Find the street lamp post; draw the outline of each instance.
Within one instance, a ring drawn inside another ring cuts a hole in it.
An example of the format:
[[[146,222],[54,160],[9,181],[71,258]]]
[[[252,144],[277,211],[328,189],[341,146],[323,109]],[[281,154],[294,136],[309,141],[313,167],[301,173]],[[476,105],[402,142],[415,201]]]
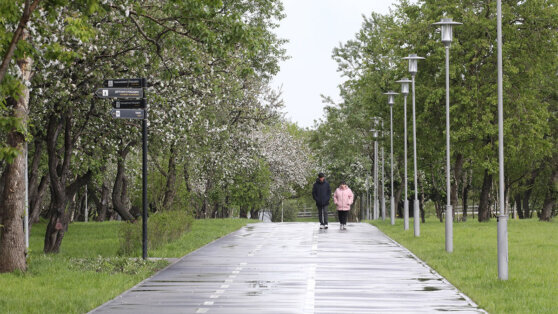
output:
[[[392,91],[388,91],[390,92],[385,93],[388,97],[388,103],[390,106],[390,143],[391,141],[390,148],[390,152],[391,158],[390,156],[391,170],[391,187],[390,208],[390,219],[391,225],[395,225],[395,210],[394,197],[394,193],[393,162],[393,106],[395,102],[394,99],[398,93]]]
[[[377,143],[378,135],[378,131],[375,129],[372,130],[374,141],[374,207],[373,220],[377,220],[379,215],[379,211],[378,190],[379,192],[378,185],[378,141]]]
[[[418,70],[418,60],[425,58],[420,57],[415,54],[412,54],[402,59],[409,60],[409,71],[411,75],[412,79],[412,103],[413,125],[413,136],[414,176],[414,181],[415,193],[413,209],[414,215],[414,236],[416,237],[420,236],[420,216],[418,196],[417,164],[416,141],[416,121],[415,98],[415,77]]]
[[[498,268],[498,278],[501,280],[508,280],[508,242],[507,221],[508,217],[505,207],[504,180],[504,150],[503,143],[504,139],[503,128],[503,80],[502,57],[502,15],[501,0],[497,0],[497,57],[498,79],[498,109],[499,145],[499,213],[497,226]]]
[[[440,22],[435,23],[432,25],[440,25],[441,29],[442,41],[445,45],[446,67],[446,183],[447,197],[445,229],[445,247],[447,252],[453,252],[453,209],[451,203],[451,199],[450,172],[451,168],[450,161],[450,88],[449,81],[450,77],[449,72],[449,51],[452,40],[452,27],[455,25],[461,25],[462,23],[452,21],[452,18],[442,18]]]
[[[409,230],[409,209],[407,187],[407,182],[408,184],[407,175],[407,141],[407,97],[409,93],[409,85],[412,81],[406,78],[404,78],[396,82],[401,84],[401,92],[404,96],[404,230]]]
[[[384,154],[384,149],[383,140],[382,142],[380,155],[381,157],[381,212],[382,220],[385,220],[386,211],[385,208],[386,203],[385,200],[385,178],[384,165],[385,161]],[[383,120],[381,122],[382,136],[382,140],[384,137],[384,133],[385,135]]]

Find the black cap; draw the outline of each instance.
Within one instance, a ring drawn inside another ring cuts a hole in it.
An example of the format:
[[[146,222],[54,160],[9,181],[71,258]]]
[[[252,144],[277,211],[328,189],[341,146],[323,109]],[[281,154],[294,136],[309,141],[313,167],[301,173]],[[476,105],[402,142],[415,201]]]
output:
[[[318,175],[318,178],[322,178],[325,177],[324,173],[320,172]]]

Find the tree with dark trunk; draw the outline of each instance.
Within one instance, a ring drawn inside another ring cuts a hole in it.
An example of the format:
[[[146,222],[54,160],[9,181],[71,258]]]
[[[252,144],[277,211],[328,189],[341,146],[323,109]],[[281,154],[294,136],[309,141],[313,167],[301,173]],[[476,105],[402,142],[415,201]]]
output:
[[[134,217],[130,213],[128,206],[127,187],[127,181],[125,173],[125,164],[127,156],[130,150],[137,142],[136,141],[132,141],[126,145],[121,145],[122,149],[120,149],[118,153],[117,170],[115,181],[113,188],[112,195],[112,201],[114,209],[121,217],[124,220],[128,220],[133,221]]]
[[[558,168],[554,168],[552,172],[547,189],[543,206],[539,220],[544,221],[550,221],[552,217],[554,207],[556,206],[556,200],[558,196]]]
[[[457,208],[458,202],[458,188],[459,184],[462,180],[464,158],[462,154],[458,153],[456,157],[454,168],[454,179],[451,183],[451,201],[450,199],[451,204],[454,209],[453,214],[455,215],[456,211],[454,210]]]
[[[489,194],[492,187],[492,183],[493,175],[489,173],[488,169],[484,169],[484,174],[483,183],[481,191],[479,204],[478,211],[478,222],[490,221],[490,207]]]
[[[69,204],[73,197],[81,187],[87,183],[92,175],[91,169],[81,175],[75,176],[74,180],[69,182],[71,174],[71,160],[75,142],[79,134],[72,134],[72,108],[59,114],[53,113],[48,119],[47,136],[48,168],[50,179],[51,203],[48,215],[48,223],[45,236],[44,249],[44,253],[58,253],[70,217]],[[64,128],[63,146],[59,151],[58,147],[58,140],[63,128]]]
[[[471,188],[472,178],[472,169],[470,169],[469,173],[463,177],[463,180],[462,189],[463,187],[462,196],[463,216],[462,221],[467,221],[468,203],[468,198],[469,192]]]
[[[166,179],[167,177],[163,202],[163,209],[169,209],[172,205],[176,192],[175,183],[176,185],[176,159],[175,144],[172,144],[169,151],[168,170],[166,173]]]
[[[100,191],[94,188],[92,189],[90,194],[93,201],[97,209],[97,215],[95,220],[99,222],[107,220],[108,209],[109,197],[110,190],[106,183],[103,181]],[[100,198],[96,195],[100,194]]]
[[[40,160],[41,159],[44,147],[44,139],[40,136],[35,136],[33,157],[28,176],[29,176],[29,228],[31,228],[33,224],[39,221],[41,210],[41,205],[49,184],[49,177],[48,173],[42,175],[39,170]]]

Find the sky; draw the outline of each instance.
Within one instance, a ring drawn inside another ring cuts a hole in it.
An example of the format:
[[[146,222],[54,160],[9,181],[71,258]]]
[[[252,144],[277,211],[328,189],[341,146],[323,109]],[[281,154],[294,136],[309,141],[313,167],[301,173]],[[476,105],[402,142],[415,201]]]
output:
[[[281,89],[285,107],[286,116],[288,120],[295,122],[301,127],[314,127],[314,121],[322,118],[324,105],[320,95],[331,96],[336,103],[340,102],[338,85],[344,81],[337,71],[337,63],[331,58],[333,48],[353,38],[360,29],[363,21],[362,14],[368,16],[372,11],[383,14],[389,13],[389,8],[397,0],[283,0],[286,17],[280,21],[280,26],[275,33],[281,38],[290,40],[285,45],[289,59],[280,63],[281,70],[272,82],[272,86],[277,89]]]

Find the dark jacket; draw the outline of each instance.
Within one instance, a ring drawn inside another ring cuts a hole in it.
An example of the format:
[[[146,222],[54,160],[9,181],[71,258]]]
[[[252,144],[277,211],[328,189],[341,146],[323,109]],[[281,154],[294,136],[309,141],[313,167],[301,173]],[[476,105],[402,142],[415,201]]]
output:
[[[318,206],[324,206],[329,204],[330,197],[331,195],[331,191],[329,183],[325,180],[321,183],[319,179],[317,179],[313,186],[312,194],[313,198],[316,202],[317,207]]]

